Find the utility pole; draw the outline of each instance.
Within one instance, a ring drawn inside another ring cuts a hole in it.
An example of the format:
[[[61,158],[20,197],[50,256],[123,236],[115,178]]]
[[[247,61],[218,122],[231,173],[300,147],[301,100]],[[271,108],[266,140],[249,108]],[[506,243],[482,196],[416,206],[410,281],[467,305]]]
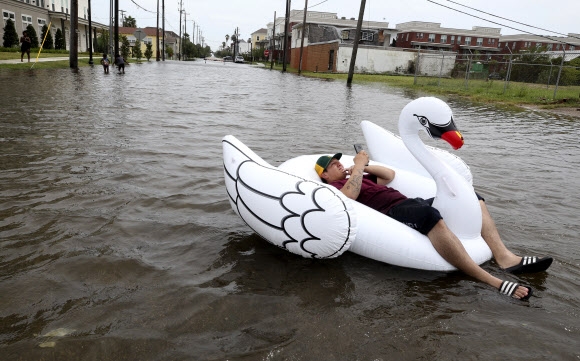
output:
[[[180,6],[179,11],[180,15],[179,26],[179,33],[180,43],[179,48],[178,59],[181,60],[182,56],[182,45],[183,45],[181,33],[182,28],[181,23],[182,13],[183,11],[182,6],[183,2],[184,1],[180,0]]]
[[[162,41],[162,60],[165,61],[165,10],[164,1],[166,0],[162,0],[162,30],[163,34]]]
[[[93,50],[92,33],[92,29],[91,10],[91,0],[88,0],[88,15],[89,35],[89,64],[93,66]]]
[[[119,46],[118,41],[119,37],[118,30],[118,22],[119,4],[119,0],[114,0],[114,41],[113,39],[114,45],[114,54],[112,55],[113,59],[118,53],[119,55]]]
[[[276,18],[276,10],[274,13],[274,18],[272,34],[271,49],[270,55],[271,63],[271,71],[273,68],[274,58],[274,54],[275,36]]]
[[[109,28],[108,41],[108,48],[107,53],[112,56],[113,48],[113,39],[114,27],[113,29],[114,21],[114,12],[115,8],[114,4],[114,0],[110,0]]]
[[[157,0],[157,10],[156,34],[156,61],[160,61],[160,57],[159,40],[159,0]]]
[[[78,67],[78,0],[71,0],[70,33],[70,45],[69,60],[70,68],[77,69]]]
[[[124,27],[124,17],[125,19],[124,14],[126,11],[124,10],[118,10],[121,14],[121,26]]]
[[[361,0],[361,3],[357,25],[357,28],[354,41],[353,48],[347,81],[347,86],[351,86],[355,66],[358,49],[358,44],[360,40],[360,37],[365,6],[366,4],[366,0]]]
[[[186,24],[187,20],[186,19],[187,14],[184,10],[184,29],[183,38],[185,38],[186,33],[187,35],[186,28]]]
[[[305,4],[303,17],[302,30],[301,44],[300,51],[299,63],[298,72],[299,76],[301,74],[302,62],[303,51],[304,41],[306,29],[306,20],[307,8],[308,0],[305,0]]]
[[[290,6],[291,0],[286,0],[286,4],[285,23],[285,28],[283,46],[284,47],[283,52],[283,70],[281,71],[285,72],[286,70],[286,62],[287,56],[286,52],[287,48],[288,30],[289,22],[289,16]]]

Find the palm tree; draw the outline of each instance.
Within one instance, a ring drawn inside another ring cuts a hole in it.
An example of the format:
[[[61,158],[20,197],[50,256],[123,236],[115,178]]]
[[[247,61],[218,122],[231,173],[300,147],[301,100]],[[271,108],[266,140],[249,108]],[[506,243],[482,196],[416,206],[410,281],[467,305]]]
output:
[[[136,28],[136,19],[130,16],[127,16],[123,21],[123,26],[126,27],[131,27]]]
[[[224,49],[225,51],[226,46],[226,42],[222,42],[222,49]]]
[[[227,43],[230,37],[228,34],[226,34],[225,39],[226,39],[226,43]]]

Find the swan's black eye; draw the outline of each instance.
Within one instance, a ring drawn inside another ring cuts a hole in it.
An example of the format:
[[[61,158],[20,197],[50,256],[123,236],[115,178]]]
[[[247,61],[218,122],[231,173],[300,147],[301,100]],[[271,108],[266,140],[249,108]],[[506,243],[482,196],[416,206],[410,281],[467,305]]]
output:
[[[416,114],[412,114],[417,117],[421,125],[426,126],[427,126],[429,122],[428,123],[428,119],[424,116],[421,116]]]

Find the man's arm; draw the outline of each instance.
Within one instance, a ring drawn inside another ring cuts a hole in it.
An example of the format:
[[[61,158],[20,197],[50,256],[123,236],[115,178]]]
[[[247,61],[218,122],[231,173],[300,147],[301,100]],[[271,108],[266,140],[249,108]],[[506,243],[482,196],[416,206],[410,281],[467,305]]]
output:
[[[395,171],[389,168],[383,166],[375,165],[369,165],[364,168],[364,172],[371,174],[377,177],[377,184],[381,185],[385,185],[390,183],[394,179],[395,175]]]
[[[343,187],[339,190],[346,196],[351,199],[356,200],[360,194],[365,166],[369,162],[368,154],[364,151],[360,151],[354,158],[354,166],[349,169],[350,177]]]

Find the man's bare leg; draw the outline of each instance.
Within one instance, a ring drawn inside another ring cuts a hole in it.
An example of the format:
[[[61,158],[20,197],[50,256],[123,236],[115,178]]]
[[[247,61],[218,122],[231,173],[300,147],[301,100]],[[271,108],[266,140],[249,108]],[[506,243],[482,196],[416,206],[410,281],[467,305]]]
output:
[[[484,240],[490,248],[494,258],[500,267],[504,269],[518,264],[522,258],[509,251],[501,239],[495,224],[485,204],[485,202],[480,200],[480,204],[482,212],[482,230],[481,234]]]
[[[473,261],[459,240],[447,227],[443,220],[440,220],[435,226],[427,235],[436,250],[444,259],[463,272],[468,275],[499,290],[503,280],[493,276],[483,269]],[[528,296],[528,289],[520,285],[515,291],[513,295],[517,299]]]

